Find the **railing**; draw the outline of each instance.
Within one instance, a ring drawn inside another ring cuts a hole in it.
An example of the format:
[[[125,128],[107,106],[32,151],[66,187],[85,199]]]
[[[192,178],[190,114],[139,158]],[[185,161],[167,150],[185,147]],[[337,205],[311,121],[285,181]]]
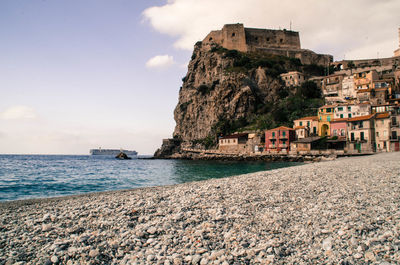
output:
[[[390,136],[390,141],[400,141],[400,136],[395,136],[397,137]]]
[[[393,122],[395,123],[391,122],[390,123],[390,127],[399,127],[399,123],[397,122]]]

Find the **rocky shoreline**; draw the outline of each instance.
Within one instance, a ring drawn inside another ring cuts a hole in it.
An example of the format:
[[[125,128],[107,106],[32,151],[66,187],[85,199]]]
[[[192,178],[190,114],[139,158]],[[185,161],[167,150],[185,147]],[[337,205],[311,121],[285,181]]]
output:
[[[400,264],[400,153],[385,153],[370,156],[346,158],[226,178],[168,186],[55,198],[0,203],[0,264],[319,264]]]

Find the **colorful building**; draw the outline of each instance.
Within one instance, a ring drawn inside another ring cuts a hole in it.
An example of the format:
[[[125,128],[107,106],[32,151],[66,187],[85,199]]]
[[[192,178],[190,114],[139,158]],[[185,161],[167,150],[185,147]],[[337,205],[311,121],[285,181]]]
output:
[[[337,137],[338,139],[342,139],[346,140],[347,130],[347,124],[348,118],[341,118],[337,119],[333,119],[330,123],[331,127],[330,128],[330,136],[333,137]]]
[[[295,139],[295,130],[291,128],[283,126],[282,126],[269,130],[265,131],[265,149],[269,151],[278,151],[285,150],[289,151],[290,149],[290,143],[294,141]]]
[[[375,113],[370,115],[356,117],[348,119],[347,126],[347,130],[348,150],[355,152],[373,152],[375,149],[375,130],[374,121]]]
[[[396,105],[391,107],[390,114],[390,151],[400,151],[400,105]]]
[[[324,136],[329,136],[330,134],[330,123],[333,119],[334,115],[334,110],[335,106],[333,105],[327,105],[320,107],[318,111],[318,135],[323,137]]]
[[[367,70],[369,71],[364,71],[356,73],[353,75],[354,81],[354,86],[355,86],[357,90],[367,89],[371,89],[372,87],[373,82],[379,79],[379,76],[377,71],[375,70]]]
[[[318,135],[318,116],[308,116],[295,120],[294,121],[294,128],[296,132],[296,135],[297,139],[305,138],[310,136],[314,136]]]
[[[380,113],[376,114],[375,119],[375,127],[376,151],[385,152],[390,151],[390,134],[389,136],[390,128],[390,115],[389,111],[384,113]]]

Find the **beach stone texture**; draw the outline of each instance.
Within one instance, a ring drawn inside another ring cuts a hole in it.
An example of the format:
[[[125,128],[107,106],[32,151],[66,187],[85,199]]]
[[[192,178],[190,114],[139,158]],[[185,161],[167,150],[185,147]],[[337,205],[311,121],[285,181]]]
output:
[[[400,153],[384,153],[370,156],[346,158],[226,178],[168,186],[47,199],[6,202],[0,204],[0,264],[400,264]]]

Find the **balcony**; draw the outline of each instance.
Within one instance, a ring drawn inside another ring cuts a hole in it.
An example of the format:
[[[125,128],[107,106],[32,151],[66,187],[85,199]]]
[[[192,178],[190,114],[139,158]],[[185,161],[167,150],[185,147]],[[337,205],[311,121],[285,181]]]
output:
[[[276,145],[268,145],[268,148],[271,149],[276,149]]]
[[[395,136],[397,137],[391,136],[390,135],[390,140],[391,142],[395,142],[400,141],[400,136]]]
[[[289,137],[286,135],[281,135],[280,134],[279,139],[286,139]]]
[[[286,149],[287,147],[287,145],[285,144],[279,144],[279,147],[282,148]]]
[[[399,127],[399,123],[397,122],[390,122],[390,127]]]

